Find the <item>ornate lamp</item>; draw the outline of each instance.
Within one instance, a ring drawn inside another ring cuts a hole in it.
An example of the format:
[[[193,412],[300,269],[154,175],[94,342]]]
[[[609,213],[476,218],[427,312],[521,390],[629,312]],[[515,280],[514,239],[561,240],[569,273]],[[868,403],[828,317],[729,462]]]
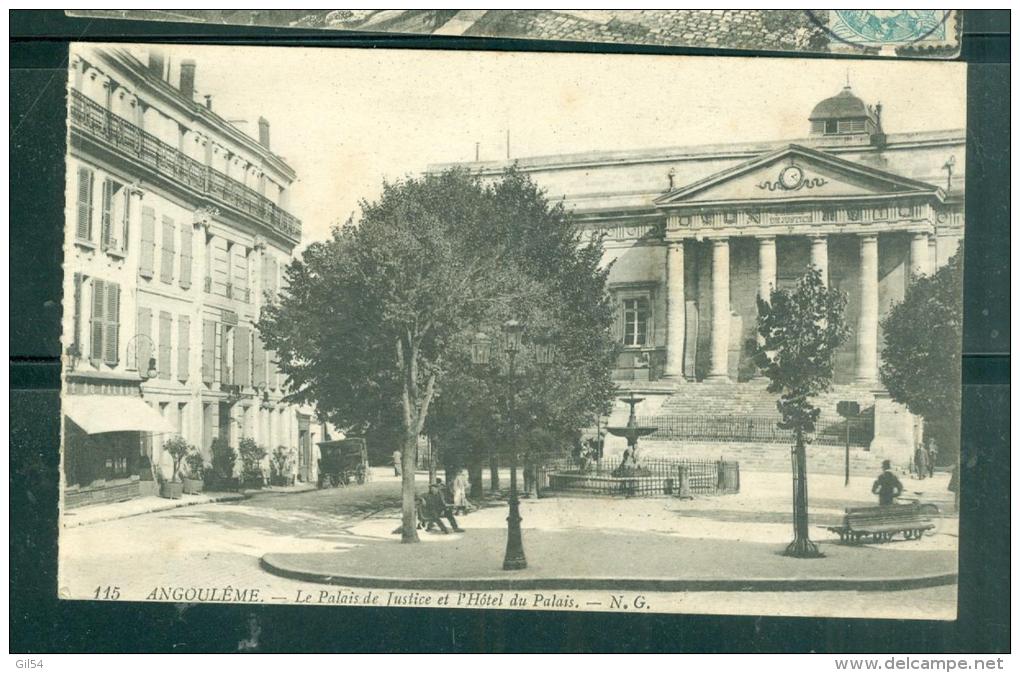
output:
[[[143,382],[158,377],[157,359],[152,355],[155,349],[155,345],[150,337],[142,334],[137,334],[127,343],[127,361],[128,369],[133,364]],[[146,359],[142,353],[146,353],[150,356]]]
[[[517,354],[521,348],[524,327],[519,321],[512,319],[506,321],[502,327],[504,342],[504,347],[508,355],[512,356]]]
[[[491,354],[492,339],[483,332],[478,332],[474,337],[471,343],[471,360],[474,365],[489,365]]]

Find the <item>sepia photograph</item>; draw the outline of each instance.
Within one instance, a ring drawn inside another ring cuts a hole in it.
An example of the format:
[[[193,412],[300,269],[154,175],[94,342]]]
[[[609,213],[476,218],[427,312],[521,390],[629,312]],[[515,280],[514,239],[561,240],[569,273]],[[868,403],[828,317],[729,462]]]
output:
[[[967,69],[964,63],[934,60],[816,59],[190,45],[75,43],[67,68],[67,139],[61,354],[61,483],[58,596],[68,600],[708,614],[955,620],[957,615]]]

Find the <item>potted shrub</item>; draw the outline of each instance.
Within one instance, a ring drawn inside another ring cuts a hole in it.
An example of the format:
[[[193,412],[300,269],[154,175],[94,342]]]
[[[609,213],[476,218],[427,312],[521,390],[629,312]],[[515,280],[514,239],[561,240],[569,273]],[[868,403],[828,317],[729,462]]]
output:
[[[295,452],[280,444],[274,451],[270,462],[271,472],[271,484],[275,486],[290,486],[294,485],[295,479],[293,472],[293,461]]]
[[[234,474],[237,457],[237,451],[229,445],[226,439],[221,437],[215,437],[211,444],[212,461],[211,466],[212,475],[217,489],[222,490],[236,490],[238,485]]]
[[[266,450],[257,444],[253,438],[241,438],[238,447],[238,453],[242,462],[242,473],[241,478],[244,488],[262,488],[265,482],[265,476],[263,471],[262,462],[267,454]]]
[[[183,459],[195,448],[180,436],[175,436],[164,442],[163,450],[171,457],[173,465],[169,479],[165,479],[160,486],[160,495],[165,498],[172,499],[179,499],[183,492],[183,484],[180,479],[180,470]]]
[[[187,476],[182,479],[184,494],[201,494],[204,488],[204,479],[206,468],[203,455],[195,448],[186,456],[185,461],[187,468]]]

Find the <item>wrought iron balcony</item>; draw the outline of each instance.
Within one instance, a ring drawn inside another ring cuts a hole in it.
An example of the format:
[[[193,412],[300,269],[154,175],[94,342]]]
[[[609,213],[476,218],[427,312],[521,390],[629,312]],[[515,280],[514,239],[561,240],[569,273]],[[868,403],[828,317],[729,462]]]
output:
[[[219,171],[193,159],[134,124],[96,103],[77,90],[71,90],[70,121],[74,127],[99,140],[162,175],[257,219],[296,242],[301,239],[301,222],[261,194]]]

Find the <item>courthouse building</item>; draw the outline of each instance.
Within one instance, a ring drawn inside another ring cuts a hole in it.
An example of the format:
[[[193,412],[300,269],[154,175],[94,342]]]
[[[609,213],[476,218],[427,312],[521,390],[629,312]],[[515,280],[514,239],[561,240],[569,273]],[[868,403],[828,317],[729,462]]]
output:
[[[774,428],[775,398],[767,393],[752,360],[756,337],[757,297],[792,284],[812,264],[821,269],[825,282],[848,293],[847,319],[854,333],[837,354],[834,393],[823,397],[823,420],[836,424],[835,403],[842,398],[860,402],[868,426],[855,434],[855,442],[875,458],[885,455],[904,465],[917,429],[913,418],[883,394],[878,376],[883,343],[879,320],[901,299],[914,274],[929,274],[955,254],[964,233],[964,130],[885,133],[879,105],[866,105],[848,86],[804,113],[804,137],[786,141],[679,147],[524,158],[515,162],[555,199],[561,198],[589,233],[605,235],[605,263],[612,263],[609,284],[618,308],[617,333],[623,348],[615,371],[622,388],[641,391],[646,399],[639,412],[661,429],[657,435],[678,440],[752,440]],[[483,175],[496,176],[506,164],[476,163],[467,166]],[[764,424],[752,427],[760,415]]]
[[[314,480],[313,444],[320,427],[309,410],[283,403],[284,381],[254,327],[264,300],[281,289],[282,272],[301,236],[301,222],[290,213],[289,196],[296,172],[270,148],[270,122],[259,118],[256,138],[214,113],[210,96],[196,102],[196,62],[171,62],[158,50],[76,47],[71,53],[64,305],[64,468],[66,505],[127,498],[144,491],[153,474],[170,477],[171,463],[161,450],[164,440],[178,434],[208,455],[213,438],[225,437],[234,448],[241,437],[251,437],[270,451],[279,446],[299,451],[301,476]]]

